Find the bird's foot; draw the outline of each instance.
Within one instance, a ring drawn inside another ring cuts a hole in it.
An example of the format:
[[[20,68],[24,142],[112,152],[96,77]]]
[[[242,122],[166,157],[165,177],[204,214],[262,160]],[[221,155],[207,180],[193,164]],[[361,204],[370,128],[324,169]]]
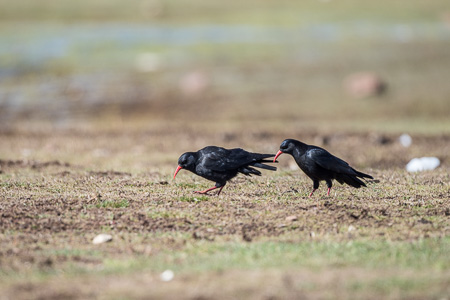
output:
[[[313,189],[313,190],[309,195],[310,199],[311,198],[313,194],[316,190],[317,189]]]
[[[193,192],[197,194],[208,195],[208,191],[210,190],[206,190],[202,191],[195,191]]]
[[[203,191],[194,191],[194,193],[205,195],[209,195],[208,192],[212,190],[219,188],[217,187],[213,187],[208,189],[207,189]],[[219,192],[218,190],[217,196],[220,195],[221,190],[222,192],[223,187],[224,186],[220,187]]]

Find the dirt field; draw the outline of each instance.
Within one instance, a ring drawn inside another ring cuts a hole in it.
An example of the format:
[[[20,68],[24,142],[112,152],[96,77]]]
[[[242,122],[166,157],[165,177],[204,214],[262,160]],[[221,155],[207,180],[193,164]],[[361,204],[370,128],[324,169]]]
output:
[[[239,146],[250,150],[275,153],[286,132],[252,131],[244,133],[235,130],[219,135],[206,131],[200,136],[190,129],[124,128],[94,130],[86,129],[59,130],[14,129],[2,132],[0,138],[1,217],[0,222],[0,299],[159,298],[205,299],[210,298],[379,298],[430,298],[443,299],[450,294],[449,236],[450,196],[448,159],[450,136],[413,136],[413,146],[404,149],[397,141],[397,136],[350,133],[330,134],[310,131],[290,135],[325,147],[376,178],[367,188],[358,190],[336,184],[328,198],[324,183],[312,198],[307,197],[313,183],[292,164],[290,156],[281,156],[278,172],[265,172],[261,178],[239,176],[226,186],[220,196],[197,196],[192,191],[213,186],[208,182],[183,170],[172,180],[178,157],[182,152],[197,149],[209,143],[229,147]],[[438,156],[443,165],[434,171],[412,174],[404,172],[404,165],[410,158],[426,152]],[[110,233],[113,241],[95,246],[91,240],[99,233]],[[158,274],[167,269],[175,271],[175,279],[163,283]]]
[[[450,18],[448,0],[409,1],[291,1],[269,0],[226,1],[90,0],[0,0],[0,227],[0,300],[15,299],[450,299],[450,84]],[[323,147],[374,178],[363,190],[335,184],[329,197],[324,182],[311,199],[307,197],[313,185],[286,154],[279,157],[278,172],[263,171],[262,177],[237,176],[224,188],[220,196],[199,196],[192,191],[210,188],[214,184],[183,170],[173,179],[179,155],[208,146],[240,147],[253,152],[276,153],[284,138],[293,138]],[[407,173],[404,166],[414,157],[437,156],[442,164],[434,171]],[[403,132],[412,136],[412,145],[405,149],[397,139]],[[112,235],[112,241],[93,245],[93,238],[102,233]]]

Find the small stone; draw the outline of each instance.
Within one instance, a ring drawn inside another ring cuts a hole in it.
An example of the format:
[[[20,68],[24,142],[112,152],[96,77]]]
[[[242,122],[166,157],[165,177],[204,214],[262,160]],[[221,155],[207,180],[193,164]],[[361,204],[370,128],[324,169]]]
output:
[[[310,232],[310,237],[313,238],[315,237],[315,233],[314,232]]]
[[[356,228],[352,225],[351,224],[348,228],[348,232],[351,232],[356,230]]]
[[[174,272],[171,270],[166,270],[160,274],[160,279],[165,282],[171,281],[174,277]]]
[[[145,52],[147,53],[142,53],[137,56],[135,62],[135,66],[138,71],[143,73],[154,72],[160,70],[162,65],[162,60],[159,54],[151,52]]]
[[[93,239],[92,243],[95,244],[99,244],[112,241],[112,236],[108,234],[99,234]]]
[[[406,134],[402,134],[399,138],[399,141],[402,146],[406,148],[410,147],[412,143],[412,139],[410,135]]]
[[[197,95],[202,93],[209,87],[210,83],[210,78],[207,73],[199,70],[195,70],[183,76],[179,82],[179,86],[184,95],[191,96]]]
[[[344,87],[348,94],[355,98],[359,98],[360,99],[374,96],[378,96],[385,92],[386,88],[386,83],[382,80],[380,76],[372,72],[366,71],[368,72],[363,72],[355,73],[350,75],[346,78],[344,83]]]
[[[423,157],[419,158],[415,158],[410,161],[406,166],[406,170],[409,172],[416,172],[420,171],[433,170],[439,166],[440,165],[440,161],[438,158],[434,157]]]
[[[289,222],[297,221],[298,219],[298,217],[294,215],[290,216],[286,217],[286,218],[285,220]]]

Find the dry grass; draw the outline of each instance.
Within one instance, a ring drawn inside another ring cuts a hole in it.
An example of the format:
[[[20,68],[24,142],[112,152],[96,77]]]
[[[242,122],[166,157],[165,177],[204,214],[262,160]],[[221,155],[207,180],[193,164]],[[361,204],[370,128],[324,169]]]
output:
[[[175,181],[171,179],[178,156],[183,151],[196,149],[207,143],[242,147],[256,151],[275,152],[285,132],[229,132],[220,137],[207,131],[201,137],[185,129],[167,130],[91,129],[65,131],[15,130],[2,133],[1,160],[1,253],[0,257],[2,294],[16,298],[87,298],[138,298],[145,297],[166,298],[183,293],[184,298],[213,297],[283,298],[301,295],[307,298],[414,298],[446,296],[450,278],[448,272],[449,229],[448,225],[450,186],[447,166],[449,137],[414,137],[414,145],[409,150],[399,146],[394,136],[384,136],[392,142],[380,145],[374,137],[352,133],[336,135],[314,132],[303,132],[303,141],[326,136],[327,148],[380,181],[358,190],[336,184],[331,197],[324,196],[326,190],[323,186],[312,199],[306,197],[313,184],[298,170],[290,170],[290,157],[282,157],[277,173],[268,172],[259,178],[238,177],[226,186],[221,196],[198,197],[191,191],[208,187],[212,184],[187,172],[181,172]],[[439,156],[445,163],[434,172],[410,174],[403,170],[404,161],[425,150]],[[97,246],[91,243],[93,236],[102,232],[113,234],[113,242]],[[177,275],[173,282],[161,284],[158,273],[171,268]],[[297,216],[297,221],[285,220],[289,216]]]
[[[0,299],[123,299],[170,298],[371,299],[447,299],[450,292],[449,258],[450,168],[449,44],[445,24],[447,2],[442,0],[361,3],[357,1],[244,1],[237,4],[223,1],[66,1],[0,0],[0,42],[9,46],[1,50],[0,123]],[[323,147],[377,179],[359,191],[336,183],[329,198],[323,183],[312,199],[307,197],[313,185],[287,155],[281,157],[278,172],[264,172],[263,177],[237,177],[225,187],[220,196],[199,196],[191,192],[214,184],[183,170],[172,180],[179,154],[209,145],[244,148],[249,151],[275,153],[284,138],[294,138]],[[386,95],[357,100],[346,93],[342,83],[349,74],[367,70],[378,74],[389,84]],[[412,157],[437,156],[442,165],[434,171],[412,174],[403,169]],[[198,71],[208,80],[206,88],[192,95],[181,89],[182,78]],[[141,74],[136,68],[136,59],[149,52],[162,60],[160,70]],[[254,41],[233,40],[241,28],[255,30],[259,38]],[[101,232],[113,235],[112,242],[93,246],[92,239]],[[411,134],[414,143],[408,149],[401,146],[397,137],[404,132]],[[154,27],[161,36],[175,36],[181,40],[146,39]],[[166,268],[175,271],[175,279],[163,283],[159,276]],[[230,41],[217,43],[210,35],[218,29]]]

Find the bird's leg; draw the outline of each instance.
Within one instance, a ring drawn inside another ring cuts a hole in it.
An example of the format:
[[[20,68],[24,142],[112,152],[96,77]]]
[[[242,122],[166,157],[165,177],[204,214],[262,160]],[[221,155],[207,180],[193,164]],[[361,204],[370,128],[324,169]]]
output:
[[[221,188],[220,186],[219,192],[218,190],[217,196],[219,196],[224,186],[223,186]]]
[[[318,189],[319,185],[319,181],[317,180],[313,180],[313,190],[309,195],[310,198],[317,189]]]
[[[194,193],[201,194],[209,195],[207,193],[212,190],[219,188],[215,186],[214,187],[207,189],[203,191],[194,191]],[[220,192],[222,190],[219,190],[219,194]]]
[[[328,186],[327,196],[329,196],[331,188],[332,188],[332,181],[330,180],[326,180],[327,188]]]
[[[220,188],[217,194],[217,196],[219,196],[222,190],[225,185],[226,184],[216,183],[217,184],[213,187],[203,191],[195,191],[195,193],[202,194],[208,195],[207,194],[208,192],[215,189]]]

